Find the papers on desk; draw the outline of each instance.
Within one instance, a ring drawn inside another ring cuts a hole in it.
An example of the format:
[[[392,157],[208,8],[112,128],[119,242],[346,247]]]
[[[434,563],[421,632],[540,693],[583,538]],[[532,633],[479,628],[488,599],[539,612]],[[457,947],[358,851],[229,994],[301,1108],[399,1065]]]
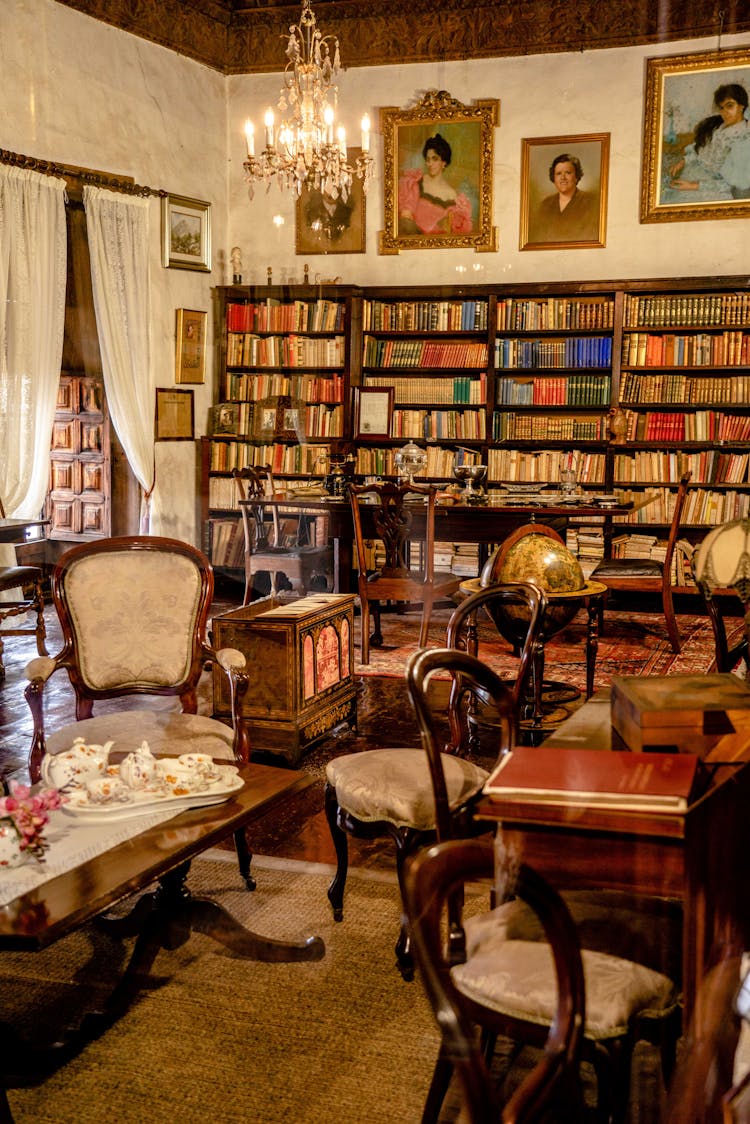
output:
[[[695,790],[699,757],[689,754],[647,753],[578,749],[546,749],[542,747],[520,747],[505,756],[485,783],[484,794],[503,802],[541,803],[627,810],[684,813]]]

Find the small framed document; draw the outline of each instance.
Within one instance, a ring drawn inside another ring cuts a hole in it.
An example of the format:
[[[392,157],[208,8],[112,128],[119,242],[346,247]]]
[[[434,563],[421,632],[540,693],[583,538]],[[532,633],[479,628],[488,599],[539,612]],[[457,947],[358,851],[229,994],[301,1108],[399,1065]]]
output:
[[[194,402],[193,391],[189,389],[168,389],[156,388],[156,399],[155,440],[194,440]]]
[[[206,366],[206,341],[207,313],[203,311],[176,309],[176,361],[175,380],[177,384],[193,383],[200,384],[204,383]]]
[[[394,393],[393,388],[371,387],[369,388],[358,388],[355,423],[355,439],[366,438],[389,438],[391,433]]]

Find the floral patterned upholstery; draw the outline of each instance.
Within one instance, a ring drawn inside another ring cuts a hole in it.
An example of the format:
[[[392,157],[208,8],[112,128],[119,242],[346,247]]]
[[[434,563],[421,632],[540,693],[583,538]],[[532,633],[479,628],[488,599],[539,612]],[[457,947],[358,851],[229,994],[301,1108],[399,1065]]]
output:
[[[372,750],[347,755],[329,762],[326,769],[326,780],[334,789],[339,807],[363,822],[386,822],[398,827],[410,827],[420,831],[430,831],[435,829],[435,809],[433,789],[427,755],[420,749],[397,748]],[[443,753],[443,764],[450,806],[456,806],[480,789],[489,774],[469,761]]]

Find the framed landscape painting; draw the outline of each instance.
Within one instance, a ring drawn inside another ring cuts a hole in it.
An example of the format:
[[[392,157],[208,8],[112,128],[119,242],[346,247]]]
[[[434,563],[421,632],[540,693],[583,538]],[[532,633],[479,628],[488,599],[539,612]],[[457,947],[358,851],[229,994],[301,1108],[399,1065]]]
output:
[[[171,194],[162,198],[162,260],[165,267],[211,272],[211,262],[210,203]]]
[[[499,101],[490,98],[464,106],[446,91],[430,90],[412,109],[384,108],[379,111],[384,144],[384,230],[380,231],[379,250],[380,254],[396,254],[405,249],[468,248],[480,251],[497,250],[497,231],[492,225],[492,187],[494,132],[499,120]]]
[[[641,192],[641,222],[652,222],[750,217],[750,48],[647,59],[643,162]]]
[[[606,243],[606,224],[610,134],[602,133],[523,139],[522,144],[521,177],[521,217],[520,250],[542,250],[572,248],[603,248]]]

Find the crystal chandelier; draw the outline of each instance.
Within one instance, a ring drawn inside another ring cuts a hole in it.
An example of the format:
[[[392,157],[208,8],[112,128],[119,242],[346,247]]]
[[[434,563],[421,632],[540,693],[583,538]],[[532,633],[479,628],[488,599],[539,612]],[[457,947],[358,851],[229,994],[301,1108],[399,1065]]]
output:
[[[323,35],[316,25],[316,19],[309,0],[303,0],[299,23],[291,25],[286,53],[288,59],[278,105],[282,119],[277,128],[272,108],[265,113],[265,146],[259,156],[255,155],[254,127],[249,119],[245,124],[247,155],[244,166],[251,199],[255,182],[265,183],[267,188],[275,178],[280,187],[293,188],[299,196],[305,184],[334,199],[340,197],[346,202],[354,175],[362,179],[365,193],[375,164],[369,153],[370,123],[367,114],[361,119],[361,154],[353,163],[348,159],[344,128],[334,129],[335,106],[338,89],[334,81],[341,66],[338,38]]]

